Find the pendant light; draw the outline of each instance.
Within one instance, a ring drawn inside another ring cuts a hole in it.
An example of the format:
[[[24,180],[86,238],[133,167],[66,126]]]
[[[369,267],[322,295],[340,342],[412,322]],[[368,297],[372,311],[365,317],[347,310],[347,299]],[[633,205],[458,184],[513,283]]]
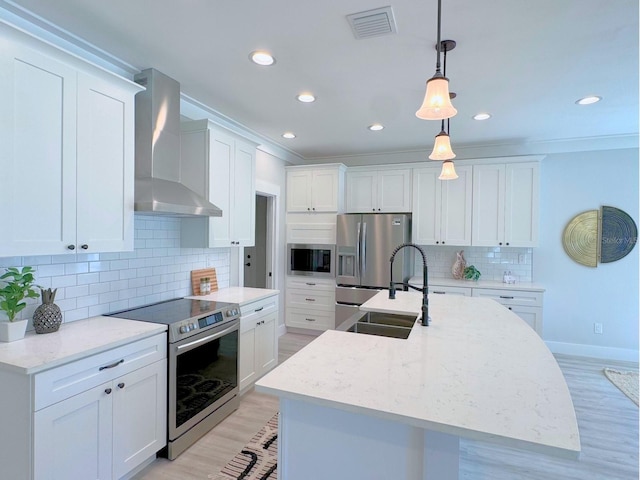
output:
[[[453,180],[459,178],[455,170],[454,164],[452,160],[447,160],[443,162],[441,173],[438,178],[441,180]]]
[[[428,120],[443,120],[454,116],[458,113],[451,103],[449,94],[448,79],[442,74],[440,69],[441,29],[441,0],[438,0],[437,39],[436,50],[437,48],[437,56],[436,71],[433,77],[427,81],[426,94],[422,105],[416,113],[417,118]]]
[[[432,153],[429,155],[429,159],[434,160],[449,160],[455,158],[456,156],[451,147],[449,132],[449,119],[447,119],[447,130],[445,131],[444,118],[441,122],[441,132],[435,137],[435,141]],[[444,72],[446,75],[447,52],[454,49],[456,45],[456,42],[452,40],[446,40],[441,42],[441,47],[444,52]],[[447,94],[452,98],[456,97],[455,93],[452,92]]]

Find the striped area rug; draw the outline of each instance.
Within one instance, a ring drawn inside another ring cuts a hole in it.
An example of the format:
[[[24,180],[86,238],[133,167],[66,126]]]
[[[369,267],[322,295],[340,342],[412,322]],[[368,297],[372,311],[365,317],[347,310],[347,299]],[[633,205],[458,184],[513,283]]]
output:
[[[629,371],[620,371],[609,368],[604,368],[603,371],[605,376],[619,389],[637,405],[639,404],[639,376],[637,372]]]
[[[219,475],[212,477],[216,480],[275,480],[277,477],[277,467],[278,447],[277,443],[278,427],[278,414],[276,413],[268,422],[232,460],[220,471]]]

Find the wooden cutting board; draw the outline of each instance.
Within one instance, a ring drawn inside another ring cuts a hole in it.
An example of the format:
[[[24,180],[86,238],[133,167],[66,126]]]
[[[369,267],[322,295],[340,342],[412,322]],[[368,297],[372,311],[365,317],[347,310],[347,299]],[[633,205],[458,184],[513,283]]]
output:
[[[200,280],[207,277],[210,279],[211,287],[211,292],[217,291],[218,287],[216,273],[215,268],[205,269],[195,270],[191,271],[191,277],[192,295],[200,295]]]

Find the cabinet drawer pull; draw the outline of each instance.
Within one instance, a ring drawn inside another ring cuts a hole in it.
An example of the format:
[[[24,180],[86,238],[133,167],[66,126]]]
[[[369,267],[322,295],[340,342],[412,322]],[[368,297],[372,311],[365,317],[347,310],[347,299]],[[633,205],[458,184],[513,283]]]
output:
[[[254,312],[259,312],[263,310],[264,309],[264,305],[263,307],[261,307],[257,309],[254,310]]]
[[[305,298],[305,300],[310,302],[314,302],[316,300],[313,298]]]
[[[316,321],[316,319],[314,318],[305,318],[306,321]]]
[[[313,286],[317,285],[315,284],[317,283],[306,282],[306,285]]]
[[[119,386],[117,387],[121,389],[125,387],[125,383],[123,382],[119,383],[118,384],[117,386]]]
[[[498,298],[505,299],[514,299],[514,297],[512,296],[502,296],[502,295]]]
[[[433,291],[434,294],[446,294],[446,292],[444,291]]]
[[[117,366],[122,363],[124,363],[124,359],[122,359],[112,364],[100,367],[99,366],[99,371],[101,371],[107,369],[113,368]]]
[[[112,390],[111,388],[107,388],[106,390],[105,388],[105,392],[107,395],[111,394]]]

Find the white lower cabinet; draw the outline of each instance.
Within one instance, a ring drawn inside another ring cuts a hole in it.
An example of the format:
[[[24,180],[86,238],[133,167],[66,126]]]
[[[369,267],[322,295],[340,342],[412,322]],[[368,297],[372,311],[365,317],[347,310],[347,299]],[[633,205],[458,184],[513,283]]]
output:
[[[444,294],[451,295],[472,296],[472,288],[470,287],[441,286],[437,285],[430,285],[428,289],[428,294]]]
[[[13,458],[2,467],[13,473],[11,479],[48,480],[68,480],[72,479],[103,480],[127,478],[146,462],[151,461],[166,444],[167,426],[167,357],[166,332],[68,363],[30,376],[24,375],[22,380],[15,378],[15,385],[32,385],[31,389],[11,388],[12,401],[32,405],[27,423],[31,423],[31,445],[25,450],[33,452],[30,458],[15,458],[16,465],[12,465]]]
[[[240,390],[242,391],[251,385],[263,375],[277,365],[278,357],[277,335],[278,313],[278,294],[264,299],[240,305],[241,312],[240,325],[240,359],[239,364]]]
[[[472,288],[472,296],[490,298],[503,305],[521,318],[528,324],[542,337],[543,331],[542,311],[543,307],[543,292],[539,291],[531,291],[507,289]]]
[[[285,322],[287,327],[299,328],[322,331],[335,328],[335,281],[331,279],[325,279],[297,276],[289,276],[287,280],[286,301],[286,311]]]

